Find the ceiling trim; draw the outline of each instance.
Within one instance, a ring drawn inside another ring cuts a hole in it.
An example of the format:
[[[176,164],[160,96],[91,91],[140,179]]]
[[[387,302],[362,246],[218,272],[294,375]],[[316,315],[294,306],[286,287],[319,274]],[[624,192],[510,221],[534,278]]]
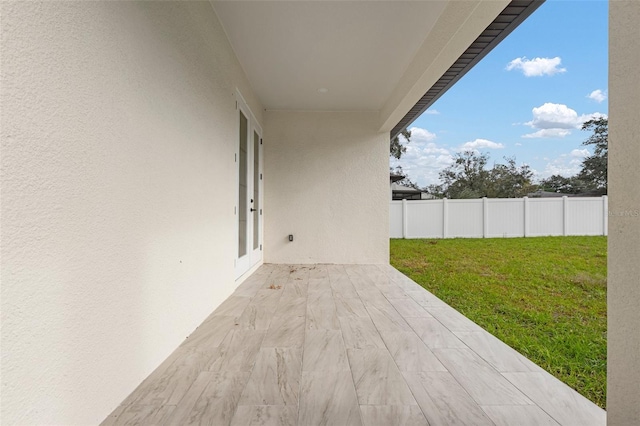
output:
[[[391,131],[391,139],[397,136],[422,114],[494,48],[535,11],[546,0],[512,0],[503,10],[449,68],[394,127]]]

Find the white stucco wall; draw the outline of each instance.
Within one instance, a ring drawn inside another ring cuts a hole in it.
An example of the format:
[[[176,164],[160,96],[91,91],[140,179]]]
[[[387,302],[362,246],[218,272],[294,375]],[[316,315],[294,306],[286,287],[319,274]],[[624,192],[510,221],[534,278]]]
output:
[[[1,252],[2,258],[2,408],[0,424],[89,424],[101,422],[231,291],[233,286],[235,177],[234,150],[236,137],[235,88],[239,88],[260,121],[262,109],[253,96],[209,2],[1,2],[2,26],[2,206]]]
[[[388,151],[389,133],[378,133],[378,114],[367,112],[296,112],[266,111],[265,116],[265,261],[271,263],[389,263]],[[288,242],[288,234],[294,234],[294,242]]]
[[[609,146],[608,187],[609,201],[608,273],[608,352],[607,403],[607,417],[609,425],[640,425],[640,327],[640,265],[638,261],[640,252],[640,145],[640,122],[637,117],[640,106],[640,86],[638,82],[638,70],[640,66],[640,3],[636,0],[610,2],[609,39],[610,64],[609,69]]]

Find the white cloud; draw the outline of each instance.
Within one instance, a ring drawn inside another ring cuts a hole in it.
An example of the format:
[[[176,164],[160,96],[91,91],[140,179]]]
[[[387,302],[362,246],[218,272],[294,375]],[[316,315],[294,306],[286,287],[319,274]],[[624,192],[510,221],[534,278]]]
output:
[[[566,177],[570,177],[575,175],[579,173],[581,169],[581,159],[575,159],[567,161],[566,157],[560,157],[548,163],[547,164],[544,170],[540,173],[540,177],[545,178],[549,177],[553,175],[560,175]]]
[[[590,155],[590,153],[588,149],[575,149],[570,152],[569,156],[573,157],[582,158],[586,157]]]
[[[518,146],[522,146],[522,143],[516,143],[513,145]]]
[[[475,139],[474,141],[470,141],[463,144],[460,148],[460,150],[472,150],[481,148],[494,149],[500,149],[505,148],[503,144],[484,139]]]
[[[566,136],[572,133],[568,130],[564,129],[542,129],[532,133],[522,135],[523,138],[561,138]]]
[[[425,111],[424,114],[431,115],[439,115],[440,113],[440,112],[434,109],[429,109]]]
[[[550,76],[558,73],[562,73],[566,72],[566,68],[560,68],[561,61],[561,57],[547,58],[541,58],[537,57],[530,60],[525,57],[513,59],[507,66],[506,70],[510,71],[516,69],[521,70],[526,77],[549,75]]]
[[[532,109],[533,119],[525,124],[538,129],[569,129],[576,128],[578,121],[578,115],[576,111],[562,104],[546,103],[541,106]]]
[[[398,165],[402,166],[404,172],[415,182],[421,186],[438,183],[439,179],[438,175],[440,171],[448,166],[453,162],[453,158],[449,149],[434,142],[436,135],[423,128],[415,127],[410,129],[412,133],[411,142],[406,146],[407,150],[402,156],[401,160],[392,159],[390,166],[394,168]]]
[[[560,175],[566,177],[574,176],[580,172],[583,159],[591,153],[586,149],[573,149],[569,154],[563,154],[552,160],[548,158],[543,159],[548,162],[543,170],[539,175],[540,178],[546,178],[555,175]]]
[[[602,113],[596,112],[594,113],[588,114],[584,114],[579,117],[579,125],[576,127],[580,128],[584,122],[594,119],[603,118],[607,118],[607,115]]]
[[[603,102],[607,98],[607,94],[598,88],[597,90],[592,91],[588,96],[587,94],[587,98],[591,99],[599,103]]]
[[[572,129],[579,129],[584,122],[596,118],[607,116],[598,112],[594,113],[578,115],[576,111],[563,104],[546,103],[541,106],[532,109],[533,119],[523,124],[539,130],[535,132],[523,135],[524,138],[559,138],[564,137],[570,134]]]
[[[417,143],[424,143],[432,141],[436,138],[436,134],[429,131],[425,129],[417,127],[413,127],[409,129],[411,132],[411,141]]]

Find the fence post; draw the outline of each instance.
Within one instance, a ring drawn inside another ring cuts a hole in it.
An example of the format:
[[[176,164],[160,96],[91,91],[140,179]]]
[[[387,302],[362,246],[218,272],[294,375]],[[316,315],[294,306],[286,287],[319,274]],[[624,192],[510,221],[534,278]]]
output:
[[[606,236],[608,235],[608,198],[607,194],[602,196],[603,204],[603,235]]]
[[[563,236],[567,236],[568,234],[568,199],[567,195],[562,197],[563,201]]]
[[[402,238],[405,239],[407,238],[408,218],[407,215],[407,204],[406,199],[402,199]]]
[[[447,198],[443,198],[443,227],[442,237],[443,239],[447,238],[448,234],[447,232],[448,226],[448,202]]]
[[[486,197],[482,197],[483,207],[483,238],[487,238],[488,234],[488,201]]]
[[[526,195],[523,199],[524,228],[523,231],[524,237],[527,237],[529,234],[529,200],[527,196]]]

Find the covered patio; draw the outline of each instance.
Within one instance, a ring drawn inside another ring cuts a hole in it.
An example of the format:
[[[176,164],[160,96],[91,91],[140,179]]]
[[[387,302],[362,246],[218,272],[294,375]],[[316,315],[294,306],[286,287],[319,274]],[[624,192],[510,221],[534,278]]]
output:
[[[2,43],[1,208],[1,423],[5,425],[98,424],[384,424],[605,424],[605,413],[489,335],[389,266],[389,141],[431,105],[541,5],[541,0],[345,1],[6,1],[0,2]],[[640,332],[640,261],[639,121],[640,1],[622,0],[609,3],[610,101],[607,406],[608,425],[640,425]]]
[[[264,264],[243,283],[104,421],[103,425],[145,424],[284,425],[604,425],[607,419],[604,411],[503,343],[389,265],[282,265]]]

